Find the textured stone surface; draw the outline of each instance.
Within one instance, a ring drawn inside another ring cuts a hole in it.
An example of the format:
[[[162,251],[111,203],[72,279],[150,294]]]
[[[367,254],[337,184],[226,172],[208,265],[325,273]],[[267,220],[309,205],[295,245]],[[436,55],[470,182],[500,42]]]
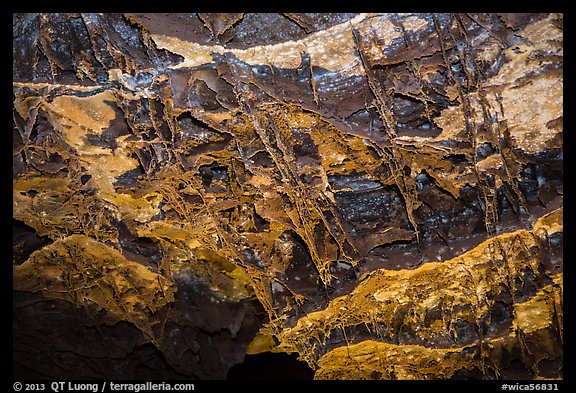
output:
[[[13,14],[13,162],[14,376],[51,379],[69,377],[222,379],[248,353],[294,351],[314,369],[316,379],[562,378],[563,163],[563,14],[249,14],[67,14]]]
[[[475,371],[482,370],[484,377],[498,377],[501,369],[510,365],[495,354],[499,349],[493,350],[492,343],[504,343],[510,354],[528,362],[534,375],[539,375],[538,361],[558,358],[561,354],[562,316],[562,274],[553,274],[549,259],[541,259],[547,252],[539,234],[558,235],[562,228],[562,211],[558,210],[545,216],[536,222],[532,231],[521,230],[495,236],[453,259],[439,263],[431,261],[414,270],[391,271],[383,269],[377,270],[360,279],[358,286],[349,294],[332,300],[327,308],[301,318],[294,328],[283,331],[279,338],[287,350],[295,350],[318,369],[317,378],[350,378],[355,376],[370,380],[370,373],[380,371],[383,378],[413,379],[450,378],[458,370],[461,376],[473,377]],[[350,362],[358,364],[373,364],[373,368],[368,368],[357,373]],[[443,367],[431,367],[425,366],[434,359]],[[363,340],[372,336],[378,337],[379,341]],[[483,352],[484,345],[494,351]],[[474,348],[477,352],[470,353],[466,348]],[[400,372],[396,367],[409,367]]]

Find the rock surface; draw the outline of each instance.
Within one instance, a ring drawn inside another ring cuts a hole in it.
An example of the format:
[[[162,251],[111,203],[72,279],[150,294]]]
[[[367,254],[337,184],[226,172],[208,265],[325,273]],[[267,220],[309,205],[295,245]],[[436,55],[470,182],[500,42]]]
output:
[[[314,370],[316,379],[562,379],[563,195],[563,14],[13,14],[13,206],[14,376],[55,379],[70,377],[120,379],[159,378],[225,379],[229,369],[250,353],[293,351]]]

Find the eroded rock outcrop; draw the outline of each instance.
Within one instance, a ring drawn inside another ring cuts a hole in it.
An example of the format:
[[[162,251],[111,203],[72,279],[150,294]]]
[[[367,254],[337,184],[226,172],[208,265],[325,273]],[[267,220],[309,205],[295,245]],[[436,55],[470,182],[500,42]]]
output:
[[[14,374],[32,377],[183,378],[220,379],[249,352],[294,351],[315,370],[317,379],[562,378],[563,15],[559,14],[13,14],[13,156]]]

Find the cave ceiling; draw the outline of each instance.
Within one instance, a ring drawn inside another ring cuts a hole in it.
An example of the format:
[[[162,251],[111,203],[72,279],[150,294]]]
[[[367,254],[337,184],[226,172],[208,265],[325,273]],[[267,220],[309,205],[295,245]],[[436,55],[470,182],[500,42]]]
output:
[[[313,370],[315,379],[562,379],[563,364],[563,14],[525,14],[227,13],[169,14],[33,13],[13,15],[13,376],[36,378],[148,378],[225,379],[229,369],[251,355],[269,352],[294,353]]]

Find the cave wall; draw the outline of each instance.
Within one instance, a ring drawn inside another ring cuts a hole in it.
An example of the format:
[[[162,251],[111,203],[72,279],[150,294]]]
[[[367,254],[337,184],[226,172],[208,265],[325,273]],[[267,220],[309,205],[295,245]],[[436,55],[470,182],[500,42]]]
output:
[[[221,379],[249,353],[294,352],[314,370],[316,379],[558,379],[563,377],[563,14],[118,14],[13,14],[13,376],[34,378]]]

